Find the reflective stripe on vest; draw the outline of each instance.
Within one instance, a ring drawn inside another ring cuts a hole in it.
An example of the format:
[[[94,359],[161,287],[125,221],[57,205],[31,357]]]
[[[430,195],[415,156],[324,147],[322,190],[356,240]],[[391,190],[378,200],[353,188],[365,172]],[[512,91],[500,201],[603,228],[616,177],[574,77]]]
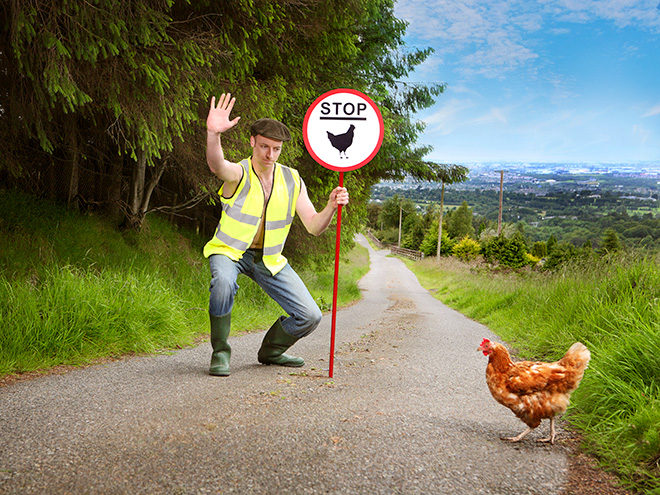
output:
[[[295,211],[295,200],[297,201],[300,185],[300,181],[295,180],[292,169],[285,167],[281,167],[281,169],[287,189],[288,197],[288,202],[286,215],[285,219],[268,221],[268,211],[266,217],[263,253],[264,256],[272,256],[281,253],[284,247],[284,242],[286,239],[286,234],[282,242],[270,246],[266,241],[273,238],[271,236],[267,236],[268,232],[275,231],[279,229],[286,229],[288,236],[288,231],[294,217]]]
[[[223,213],[214,236],[204,248],[204,255],[207,257],[213,254],[224,254],[237,261],[250,246],[257,232],[264,208],[264,193],[259,180],[252,168],[250,159],[246,159],[240,163],[244,170],[243,177],[231,198],[223,198],[221,188],[219,192],[223,209]],[[263,262],[274,275],[286,265],[286,258],[281,254],[295,214],[295,206],[300,192],[301,182],[297,171],[275,163],[272,190],[265,212]]]

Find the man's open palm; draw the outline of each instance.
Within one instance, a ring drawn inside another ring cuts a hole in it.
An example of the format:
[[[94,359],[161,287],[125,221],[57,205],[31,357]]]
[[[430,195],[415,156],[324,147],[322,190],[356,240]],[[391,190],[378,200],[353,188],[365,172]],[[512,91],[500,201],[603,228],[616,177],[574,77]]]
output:
[[[237,117],[230,121],[230,114],[235,102],[235,98],[231,98],[231,94],[223,94],[221,96],[217,106],[215,104],[215,97],[212,97],[211,104],[207,120],[207,128],[209,131],[222,133],[229,129],[238,123],[241,117]]]

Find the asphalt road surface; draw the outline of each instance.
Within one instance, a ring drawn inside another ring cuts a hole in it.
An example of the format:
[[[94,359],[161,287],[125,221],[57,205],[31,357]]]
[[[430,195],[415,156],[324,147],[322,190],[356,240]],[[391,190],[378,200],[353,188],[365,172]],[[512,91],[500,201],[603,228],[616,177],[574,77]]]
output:
[[[306,366],[298,369],[259,365],[255,358],[263,333],[232,338],[231,377],[209,377],[210,343],[168,354],[130,358],[0,387],[0,494],[200,494],[209,493],[320,494],[559,494],[569,469],[566,449],[533,441],[547,432],[545,423],[518,445],[501,442],[500,436],[519,434],[526,426],[491,398],[485,382],[486,358],[476,350],[483,337],[496,338],[487,328],[444,306],[427,292],[400,260],[369,248],[372,270],[362,279],[363,301],[337,312],[334,378],[328,378],[331,314],[326,315],[315,333],[295,344],[290,353],[306,358]]]

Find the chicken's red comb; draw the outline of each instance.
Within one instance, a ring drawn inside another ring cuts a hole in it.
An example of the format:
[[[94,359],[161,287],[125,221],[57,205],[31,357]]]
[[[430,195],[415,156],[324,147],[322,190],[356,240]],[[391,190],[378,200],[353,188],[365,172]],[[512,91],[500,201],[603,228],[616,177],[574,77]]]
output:
[[[487,343],[490,343],[490,340],[486,338],[484,338],[481,344],[482,346]]]

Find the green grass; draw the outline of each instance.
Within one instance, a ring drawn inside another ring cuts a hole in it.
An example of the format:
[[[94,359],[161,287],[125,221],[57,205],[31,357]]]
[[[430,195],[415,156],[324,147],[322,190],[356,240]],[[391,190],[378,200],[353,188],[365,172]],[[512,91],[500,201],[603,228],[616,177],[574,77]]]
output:
[[[143,232],[119,231],[101,217],[71,212],[57,204],[12,191],[0,190],[0,375],[47,369],[60,365],[82,365],[101,359],[135,353],[153,353],[191,345],[208,334],[208,303],[210,274],[207,261],[201,254],[206,239],[177,229],[158,217],[149,217]],[[232,334],[266,330],[281,313],[281,309],[249,278],[241,275],[232,318]],[[365,249],[358,247],[345,255],[341,265],[338,304],[344,305],[361,297],[356,282],[368,269],[368,256]],[[334,273],[333,264],[320,271],[296,267],[322,309],[331,310]]]
[[[592,359],[582,383],[573,396],[567,417],[583,433],[587,449],[596,455],[610,469],[617,472],[626,484],[645,493],[660,493],[660,259],[656,256],[622,255],[587,266],[573,266],[557,274],[526,272],[494,273],[488,269],[465,265],[454,259],[443,259],[439,263],[433,258],[416,263],[405,260],[423,285],[448,305],[485,324],[515,349],[519,358],[549,361],[559,359],[573,342],[581,341],[591,349]]]

